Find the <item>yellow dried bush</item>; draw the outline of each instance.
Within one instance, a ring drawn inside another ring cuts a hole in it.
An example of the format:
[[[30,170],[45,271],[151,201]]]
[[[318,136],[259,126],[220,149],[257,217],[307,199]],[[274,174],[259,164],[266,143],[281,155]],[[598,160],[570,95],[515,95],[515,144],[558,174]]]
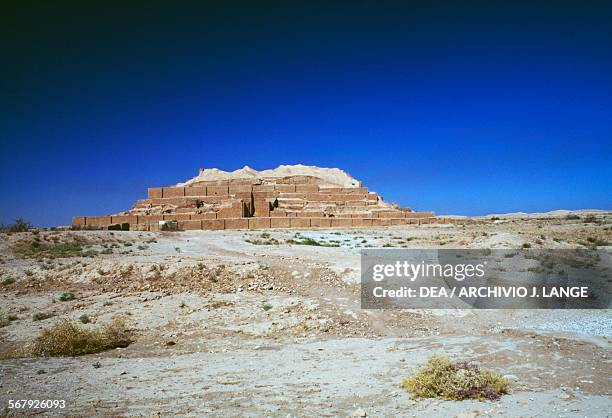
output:
[[[109,323],[98,329],[94,330],[85,329],[67,320],[59,323],[49,329],[43,330],[39,336],[34,340],[31,346],[30,354],[36,356],[76,356],[95,353],[115,348],[128,346],[132,341],[124,319],[116,317]]]
[[[414,375],[403,380],[400,386],[408,391],[412,398],[439,398],[447,400],[460,400],[464,399],[493,400],[499,399],[501,395],[506,393],[510,382],[497,373],[489,370],[482,370],[478,366],[465,362],[452,363],[448,358],[436,355],[429,358],[428,362]]]

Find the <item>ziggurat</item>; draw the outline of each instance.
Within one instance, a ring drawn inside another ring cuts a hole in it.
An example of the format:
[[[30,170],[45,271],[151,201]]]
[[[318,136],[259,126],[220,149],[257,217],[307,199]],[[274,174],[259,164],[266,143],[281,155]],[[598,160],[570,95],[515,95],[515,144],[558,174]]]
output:
[[[418,212],[387,203],[377,193],[370,190],[341,170],[299,166],[281,166],[277,169],[258,172],[248,167],[229,173],[214,169],[201,169],[198,176],[184,183],[168,187],[149,188],[147,198],[137,201],[131,210],[108,216],[73,216],[73,226],[81,228],[156,231],[167,229],[195,230],[249,229],[272,228],[336,228],[385,226],[435,222],[435,215],[431,212]]]

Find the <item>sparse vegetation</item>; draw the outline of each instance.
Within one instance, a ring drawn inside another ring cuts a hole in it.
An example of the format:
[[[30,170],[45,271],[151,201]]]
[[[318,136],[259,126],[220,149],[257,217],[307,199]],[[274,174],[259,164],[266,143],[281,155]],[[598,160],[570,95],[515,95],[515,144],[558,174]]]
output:
[[[524,243],[522,246],[522,248],[526,249],[531,248],[531,244],[529,243]]]
[[[33,318],[34,321],[40,321],[48,319],[56,315],[52,314],[54,313],[44,312],[38,312],[40,313],[35,313],[32,318]]]
[[[595,237],[589,237],[588,236],[587,241],[590,245],[595,247],[602,246],[607,246],[611,245],[611,243],[605,240]]]
[[[0,225],[0,232],[8,233],[27,232],[31,229],[31,223],[21,218],[17,218],[13,224],[5,225]]]
[[[414,375],[403,380],[400,386],[408,391],[412,398],[440,398],[446,400],[461,400],[465,399],[494,400],[498,399],[507,392],[509,382],[496,372],[481,369],[476,365],[466,362],[453,363],[450,359],[440,356],[431,356],[425,365]]]
[[[15,279],[12,277],[7,277],[2,280],[2,285],[7,286],[11,284],[15,283]]]
[[[258,239],[246,239],[245,242],[255,245],[277,245],[281,243],[278,240],[274,238],[269,238],[271,239],[264,239],[266,240]],[[262,236],[264,235],[263,233]]]
[[[63,321],[57,324],[50,329],[43,330],[39,336],[34,340],[28,353],[35,356],[76,356],[100,352],[119,347],[127,347],[132,341],[131,335],[126,329],[126,321],[116,316],[111,322],[96,330],[90,330],[82,328],[69,321]]]
[[[54,243],[44,243],[35,239],[28,245],[20,245],[15,248],[16,252],[26,257],[38,258],[40,259],[44,258],[51,259],[58,258],[81,257],[94,257],[99,253],[92,249],[84,249],[80,243],[76,242]]]
[[[262,302],[261,306],[264,311],[268,311],[268,310],[272,309],[273,306],[270,303],[266,302]]]
[[[91,322],[90,318],[86,315],[84,314],[79,317],[79,321],[83,324],[87,324]]]
[[[305,237],[300,239],[290,239],[286,241],[287,244],[302,245],[318,246],[327,247],[338,247],[341,245],[337,242],[332,242],[318,241],[309,237]]]
[[[70,301],[76,299],[75,295],[73,293],[69,292],[65,292],[61,294],[58,299],[63,302]]]

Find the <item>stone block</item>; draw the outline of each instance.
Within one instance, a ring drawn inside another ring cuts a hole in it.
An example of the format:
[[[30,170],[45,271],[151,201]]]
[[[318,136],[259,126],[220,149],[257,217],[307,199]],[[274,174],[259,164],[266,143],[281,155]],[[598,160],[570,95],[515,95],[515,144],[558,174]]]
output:
[[[270,228],[271,226],[271,222],[269,217],[266,217],[262,218],[248,218],[248,225],[249,229]]]
[[[217,219],[216,218],[216,212],[204,212],[206,213],[192,214],[190,218],[192,220]]]
[[[307,218],[291,217],[290,220],[290,227],[293,228],[309,228],[311,225],[311,218]]]
[[[318,191],[321,193],[333,194],[337,194],[342,192],[342,188],[338,187],[324,187],[320,186]]]
[[[163,198],[163,188],[148,188],[148,193],[147,195],[149,199],[154,198]]]
[[[352,223],[352,227],[367,227],[372,226],[372,219],[370,218],[353,218],[351,219]]]
[[[330,228],[331,226],[331,218],[310,218],[311,226],[311,227],[322,228]]]
[[[331,200],[334,201],[340,202],[355,201],[365,200],[365,195],[353,194],[339,193],[335,193],[337,194],[331,194]]]
[[[314,202],[323,201],[331,201],[331,195],[327,194],[317,193],[307,193],[305,199],[305,200]]]
[[[295,184],[296,187],[295,191],[298,193],[316,193],[320,190],[318,185],[306,184]]]
[[[248,218],[227,218],[229,219],[224,219],[224,225],[225,229],[248,229],[249,227]]]
[[[164,187],[163,190],[163,196],[164,198],[177,197],[184,197],[185,195],[185,188],[183,187]]]
[[[306,193],[302,193],[284,192],[279,192],[279,196],[278,197],[279,201],[285,199],[289,200],[294,199],[303,199],[306,197]]]
[[[221,230],[225,228],[225,224],[223,219],[203,219],[205,220],[201,220],[202,228],[204,230]]]
[[[111,224],[111,217],[109,216],[95,216],[91,217],[87,217],[86,220],[88,226],[106,226]]]
[[[74,216],[76,217],[72,217],[72,225],[77,226],[85,226],[86,224],[86,217],[82,216]]]
[[[270,217],[271,224],[271,228],[290,228],[291,225],[290,222],[291,219],[286,217],[279,217],[281,218],[276,217],[272,217],[271,219]]]
[[[184,221],[179,221],[178,224],[179,229],[184,230],[201,230],[202,228],[202,221],[200,220],[186,220]]]
[[[253,190],[253,186],[249,185],[230,185],[229,188],[229,195],[233,195],[237,193],[241,193],[243,195],[248,193],[250,196],[250,194]]]
[[[229,195],[229,187],[227,186],[207,186],[207,196],[212,196]]]
[[[347,228],[352,226],[352,222],[350,218],[331,218],[331,227],[338,227]]]
[[[163,220],[163,215],[138,215],[138,224],[144,224],[157,223],[161,220]]]
[[[377,215],[379,216],[374,216],[372,217],[385,218],[396,218],[401,217],[402,213],[403,212],[397,211],[378,211],[373,213],[375,214],[373,215]]]
[[[183,221],[190,220],[190,215],[188,214],[182,214],[177,213],[173,214],[164,214],[163,216],[163,220],[166,221]]]
[[[271,199],[275,199],[279,194],[279,192],[273,190],[271,191],[253,191],[252,193],[255,200]]]
[[[364,195],[368,194],[368,188],[366,187],[359,187],[357,188],[341,188],[341,193],[351,194],[355,194]]]
[[[274,186],[274,190],[279,192],[286,193],[295,193],[296,191],[296,185],[292,184],[277,184],[275,185]]]
[[[184,188],[185,194],[185,196],[192,196],[203,197],[207,196],[207,188],[204,186],[194,186],[190,187],[186,187]]]
[[[116,224],[122,224],[124,223],[137,224],[137,217],[134,215],[119,215],[115,216],[111,216],[111,222],[109,223]]]
[[[273,184],[261,184],[259,185],[253,185],[253,192],[273,192],[275,189],[275,185]]]
[[[232,218],[238,218],[242,217],[243,213],[241,205],[239,206],[234,206],[220,209],[217,213],[217,219]]]
[[[300,217],[307,217],[311,218],[320,217],[324,217],[324,212],[320,211],[300,211],[302,212],[297,212],[297,216]]]
[[[364,207],[368,205],[368,201],[361,200],[357,200],[355,201],[349,201],[345,202],[345,206],[350,207]],[[372,202],[375,204],[376,204],[376,202]]]

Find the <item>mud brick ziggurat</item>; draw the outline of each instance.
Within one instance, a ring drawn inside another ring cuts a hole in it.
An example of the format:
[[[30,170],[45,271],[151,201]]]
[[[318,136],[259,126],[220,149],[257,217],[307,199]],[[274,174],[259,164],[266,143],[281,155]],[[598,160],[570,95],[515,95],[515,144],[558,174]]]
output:
[[[200,169],[199,175],[184,183],[169,187],[149,188],[147,199],[139,200],[131,210],[108,216],[73,216],[73,225],[77,227],[106,229],[121,226],[125,229],[148,231],[158,231],[170,223],[183,230],[259,229],[264,228],[337,228],[385,226],[436,222],[433,212],[417,212],[385,202],[381,197],[341,170],[297,165],[293,166],[282,166],[272,170],[256,171],[248,167],[232,172],[226,172],[215,169]]]

